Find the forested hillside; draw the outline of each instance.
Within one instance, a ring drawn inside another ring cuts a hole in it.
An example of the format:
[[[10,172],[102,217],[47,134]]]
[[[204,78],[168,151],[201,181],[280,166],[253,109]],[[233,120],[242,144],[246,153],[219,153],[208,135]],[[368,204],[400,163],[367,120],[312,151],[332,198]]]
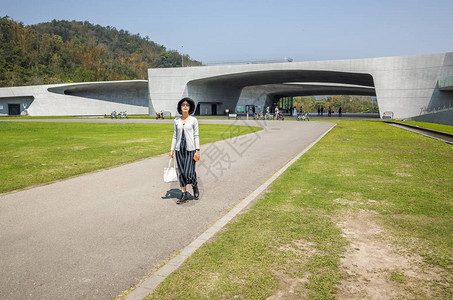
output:
[[[168,50],[163,46],[150,41],[148,37],[143,38],[139,35],[134,35],[126,31],[107,26],[94,25],[88,22],[66,21],[53,21],[30,26],[26,26],[5,16],[0,18],[0,86],[13,86],[76,82],[140,79],[147,79],[147,68],[155,68],[176,67],[181,66],[181,54],[174,50]],[[184,55],[184,65],[196,66],[202,64],[197,61],[191,60],[189,56]]]

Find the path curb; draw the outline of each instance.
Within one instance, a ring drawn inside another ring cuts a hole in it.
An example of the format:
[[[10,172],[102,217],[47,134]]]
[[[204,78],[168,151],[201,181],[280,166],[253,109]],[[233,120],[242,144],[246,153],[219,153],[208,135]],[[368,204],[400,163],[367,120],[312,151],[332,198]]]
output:
[[[184,261],[208,240],[218,232],[239,213],[253,201],[274,181],[287,169],[337,125],[333,124],[330,128],[276,172],[260,186],[230,210],[225,216],[220,219],[212,226],[204,232],[188,245],[182,251],[154,273],[125,298],[127,300],[141,300],[148,295],[169,275],[185,262]]]

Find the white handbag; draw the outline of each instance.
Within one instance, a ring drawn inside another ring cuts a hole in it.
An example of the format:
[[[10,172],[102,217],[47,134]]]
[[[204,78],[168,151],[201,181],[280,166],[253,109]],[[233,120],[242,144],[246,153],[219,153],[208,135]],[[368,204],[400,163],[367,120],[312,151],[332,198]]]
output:
[[[173,182],[178,180],[177,170],[176,165],[176,160],[172,158],[169,160],[168,168],[164,168],[164,182]],[[173,165],[173,167],[171,167],[171,163],[172,161],[174,162]]]

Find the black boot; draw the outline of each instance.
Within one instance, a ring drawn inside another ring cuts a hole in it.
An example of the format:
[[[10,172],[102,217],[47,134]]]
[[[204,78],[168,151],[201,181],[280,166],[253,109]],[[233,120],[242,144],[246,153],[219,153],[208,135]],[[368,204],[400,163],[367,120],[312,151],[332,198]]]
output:
[[[199,190],[197,185],[193,185],[192,188],[193,186],[193,192],[194,200],[198,200],[199,198]]]
[[[175,203],[177,204],[181,204],[187,201],[188,200],[187,193],[188,192],[182,192],[180,199]]]

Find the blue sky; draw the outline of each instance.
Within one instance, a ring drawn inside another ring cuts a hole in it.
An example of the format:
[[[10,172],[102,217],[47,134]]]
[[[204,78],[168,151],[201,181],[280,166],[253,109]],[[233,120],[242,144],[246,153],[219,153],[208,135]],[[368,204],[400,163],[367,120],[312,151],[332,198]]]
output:
[[[227,61],[241,61],[291,58],[295,61],[346,59],[453,52],[453,1],[437,0],[409,1],[389,0],[299,1],[280,0],[276,1],[235,0],[223,1],[209,0],[191,1],[167,0],[162,1],[146,0],[81,0],[75,1],[37,0],[0,0],[0,16],[8,16],[27,25],[55,20],[67,20],[88,21],[94,24],[107,25],[126,30],[133,34],[138,34],[166,47],[189,54],[191,58],[207,63]]]

